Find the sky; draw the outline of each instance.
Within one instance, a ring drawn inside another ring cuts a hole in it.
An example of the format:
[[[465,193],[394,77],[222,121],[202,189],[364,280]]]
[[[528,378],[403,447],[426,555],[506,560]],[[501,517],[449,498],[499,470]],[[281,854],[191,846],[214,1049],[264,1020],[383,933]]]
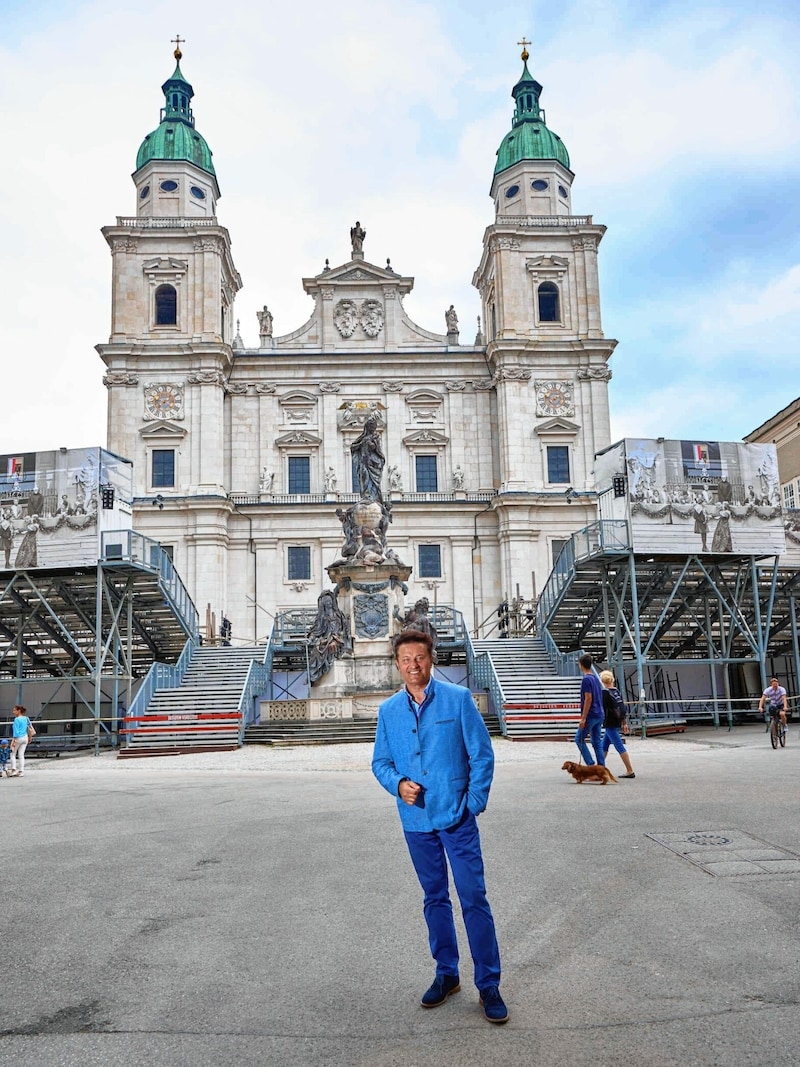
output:
[[[469,342],[481,304],[471,281],[494,210],[489,192],[497,148],[510,126],[523,34],[531,41],[529,69],[541,83],[548,125],[565,141],[574,171],[573,210],[609,227],[599,250],[603,331],[620,342],[611,360],[612,440],[626,436],[738,440],[796,398],[800,312],[800,101],[795,85],[800,42],[800,9],[795,0],[654,3],[606,0],[512,3],[369,0],[272,5],[204,0],[164,13],[163,4],[34,0],[0,0],[0,106],[5,194],[0,201],[0,351],[3,363],[0,453],[103,444],[106,438],[104,368],[93,347],[109,335],[111,259],[100,228],[136,211],[132,173],[140,141],[158,125],[162,83],[174,69],[172,37],[184,37],[182,71],[194,88],[194,120],[211,148],[222,194],[217,217],[231,232],[234,259],[244,283],[235,308],[245,346],[258,345],[257,309],[268,303],[277,336],[301,326],[313,308],[300,280],[350,259],[349,229],[357,218],[366,229],[365,258],[417,279],[405,306],[414,321],[440,334],[449,304],[458,310],[462,339]]]

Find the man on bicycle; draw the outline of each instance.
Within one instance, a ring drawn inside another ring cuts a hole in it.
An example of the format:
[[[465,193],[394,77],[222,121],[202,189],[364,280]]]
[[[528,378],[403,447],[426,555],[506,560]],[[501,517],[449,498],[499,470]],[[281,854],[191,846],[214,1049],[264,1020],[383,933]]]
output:
[[[783,726],[785,729],[787,723],[786,714],[788,710],[788,704],[786,690],[779,683],[777,678],[772,678],[770,686],[764,690],[760,701],[758,710],[763,713],[765,704],[769,705],[770,718],[779,716]]]

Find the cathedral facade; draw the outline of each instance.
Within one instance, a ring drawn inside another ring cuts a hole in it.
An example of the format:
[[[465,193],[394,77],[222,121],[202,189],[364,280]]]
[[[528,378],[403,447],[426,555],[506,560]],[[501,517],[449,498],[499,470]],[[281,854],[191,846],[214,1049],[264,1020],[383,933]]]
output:
[[[412,569],[408,598],[453,605],[477,633],[507,596],[536,597],[564,540],[597,517],[593,456],[609,444],[608,360],[617,342],[603,337],[596,254],[606,228],[572,212],[572,173],[566,147],[546,123],[540,104],[541,85],[531,76],[524,51],[522,75],[513,89],[513,125],[500,144],[491,185],[493,212],[473,281],[481,296],[483,331],[463,338],[455,308],[448,309],[442,335],[412,322],[403,306],[415,280],[368,261],[368,238],[359,221],[350,227],[351,259],[301,281],[315,305],[309,320],[287,335],[274,336],[270,309],[261,311],[259,348],[245,348],[235,325],[235,296],[243,284],[232,259],[230,236],[215,215],[219,191],[211,152],[194,124],[191,87],[182,74],[178,51],[176,69],[164,85],[160,123],[139,148],[134,175],[136,212],[103,229],[112,257],[112,321],[109,342],[99,345],[108,393],[108,449],[134,461],[133,527],[167,546],[201,614],[227,615],[237,640],[264,640],[279,612],[313,605],[330,583],[325,569],[341,554],[345,510],[358,496],[350,448],[370,417],[377,422],[385,463],[382,494],[391,507],[387,544]]]

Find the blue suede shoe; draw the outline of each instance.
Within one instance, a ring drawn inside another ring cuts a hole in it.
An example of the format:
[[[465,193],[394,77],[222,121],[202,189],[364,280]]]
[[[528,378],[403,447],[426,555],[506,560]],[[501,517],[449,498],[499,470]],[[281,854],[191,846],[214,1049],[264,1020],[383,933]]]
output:
[[[483,1008],[484,1015],[487,1020],[496,1024],[503,1024],[508,1021],[509,1015],[507,1008],[500,994],[498,986],[490,986],[480,992],[480,1002]]]
[[[460,981],[458,976],[444,975],[437,975],[429,989],[424,993],[421,999],[421,1007],[430,1008],[436,1007],[444,1003],[449,996],[460,991]]]

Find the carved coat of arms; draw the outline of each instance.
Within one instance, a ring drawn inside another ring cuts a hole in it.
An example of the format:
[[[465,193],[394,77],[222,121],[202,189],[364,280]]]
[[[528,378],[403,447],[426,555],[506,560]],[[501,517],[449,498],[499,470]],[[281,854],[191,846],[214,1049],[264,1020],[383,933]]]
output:
[[[354,597],[354,608],[356,631],[357,636],[371,639],[387,635],[389,623],[388,603],[385,595],[377,594],[359,594]]]
[[[383,308],[380,302],[374,299],[367,299],[362,303],[361,310],[361,324],[365,334],[369,337],[376,337],[382,329],[384,324],[384,317]]]
[[[355,331],[358,324],[358,313],[356,305],[352,300],[346,299],[342,299],[337,302],[334,311],[334,323],[338,331],[343,338],[348,338],[352,336]]]

